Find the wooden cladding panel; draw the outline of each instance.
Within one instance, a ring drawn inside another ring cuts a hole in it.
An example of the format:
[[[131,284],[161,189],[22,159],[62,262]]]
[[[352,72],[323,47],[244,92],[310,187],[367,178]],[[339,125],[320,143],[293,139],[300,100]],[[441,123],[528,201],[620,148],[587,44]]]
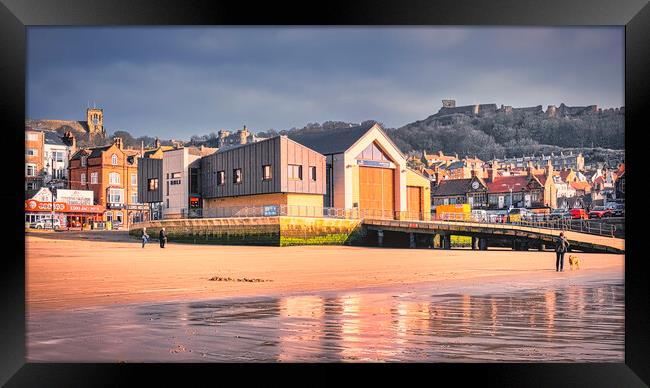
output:
[[[219,152],[202,158],[202,186],[204,198],[211,198],[284,192],[319,194],[325,194],[325,157],[285,137],[277,137],[271,139]],[[287,180],[287,164],[299,164],[303,166],[303,181]],[[242,183],[236,185],[233,181],[233,169],[242,168]],[[263,180],[263,165],[272,165],[272,175],[271,180]],[[309,166],[317,166],[317,182],[309,182]],[[225,185],[217,185],[217,171],[225,171]]]
[[[138,180],[138,201],[141,203],[149,203],[162,202],[163,172],[162,159],[138,158],[138,168],[137,172]],[[148,179],[158,179],[158,189],[155,191],[148,191]]]

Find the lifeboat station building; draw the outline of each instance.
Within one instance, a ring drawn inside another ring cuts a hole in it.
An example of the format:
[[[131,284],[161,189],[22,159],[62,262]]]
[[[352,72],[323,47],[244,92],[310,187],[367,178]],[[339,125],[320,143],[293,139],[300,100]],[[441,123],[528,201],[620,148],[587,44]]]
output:
[[[233,211],[240,212],[264,210],[262,214],[251,213],[251,215],[273,216],[282,214],[297,215],[322,215],[323,197],[326,191],[325,180],[326,158],[317,152],[284,136],[277,136],[272,138],[225,149],[201,158],[201,191],[203,203],[203,217],[215,216],[219,217],[238,214],[228,214]]]
[[[326,187],[323,206],[328,207],[358,210],[361,217],[430,219],[430,185],[429,180],[407,167],[405,156],[376,122],[369,122],[359,126],[329,131],[325,133],[313,133],[290,136],[295,141],[326,156]]]

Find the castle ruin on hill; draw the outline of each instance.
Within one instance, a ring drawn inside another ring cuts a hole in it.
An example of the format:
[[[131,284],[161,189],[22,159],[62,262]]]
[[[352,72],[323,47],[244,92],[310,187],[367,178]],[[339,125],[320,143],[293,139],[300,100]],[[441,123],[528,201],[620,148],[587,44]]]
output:
[[[624,107],[616,108],[600,109],[595,105],[570,107],[561,102],[559,107],[550,104],[545,112],[541,104],[533,107],[526,107],[514,108],[505,104],[497,108],[497,104],[479,104],[460,106],[456,106],[456,101],[452,99],[442,99],[442,108],[433,116],[441,116],[459,114],[470,116],[489,115],[500,113],[508,114],[539,115],[545,114],[549,117],[563,117],[598,114],[624,114]]]

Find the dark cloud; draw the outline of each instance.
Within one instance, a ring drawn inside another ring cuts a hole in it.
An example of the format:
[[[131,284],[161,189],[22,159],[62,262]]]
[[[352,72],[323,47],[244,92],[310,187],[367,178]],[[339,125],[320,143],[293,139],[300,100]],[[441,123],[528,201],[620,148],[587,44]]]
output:
[[[284,129],[316,121],[341,120],[358,122],[374,118],[394,128],[437,112],[442,98],[455,98],[459,104],[490,103],[523,106],[556,104],[614,106],[624,106],[624,33],[622,27],[568,28],[420,27],[412,28],[215,28],[167,28],[29,27],[28,32],[28,118],[82,119],[87,104],[94,102],[105,109],[107,130],[128,130],[137,135],[149,134],[167,137],[183,138],[222,128],[235,129],[244,125],[255,130]]]

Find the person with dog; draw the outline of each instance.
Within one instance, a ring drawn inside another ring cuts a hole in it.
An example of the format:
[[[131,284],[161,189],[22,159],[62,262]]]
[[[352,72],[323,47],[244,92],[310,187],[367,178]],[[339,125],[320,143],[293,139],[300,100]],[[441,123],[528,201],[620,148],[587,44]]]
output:
[[[165,230],[164,226],[160,231],[159,236],[160,247],[165,249],[165,245],[167,241],[167,235],[165,231]]]
[[[149,236],[146,232],[146,227],[143,227],[142,234],[141,239],[142,237],[142,248],[144,248],[146,243],[148,242]]]
[[[563,267],[564,255],[567,251],[570,245],[563,232],[560,232],[559,238],[555,249],[556,255],[556,272],[563,271]]]

